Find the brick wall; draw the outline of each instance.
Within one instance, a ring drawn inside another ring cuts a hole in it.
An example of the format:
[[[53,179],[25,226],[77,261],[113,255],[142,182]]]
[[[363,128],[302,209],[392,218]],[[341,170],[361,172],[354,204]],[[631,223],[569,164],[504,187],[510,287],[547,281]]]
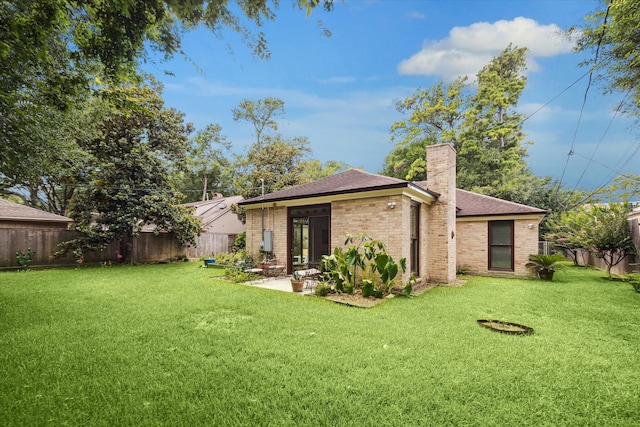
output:
[[[499,219],[514,219],[514,272],[494,271],[488,269],[488,218],[473,220],[459,220],[457,224],[457,235],[458,239],[457,250],[457,265],[468,267],[473,274],[490,275],[529,276],[533,274],[523,266],[528,260],[529,254],[538,254],[538,227],[541,217],[528,217],[523,219],[511,218],[495,218]],[[533,224],[533,228],[529,228],[529,224]]]
[[[409,210],[410,202],[408,197],[398,195],[332,202],[331,223],[331,249],[344,246],[345,235],[349,233],[353,234],[364,233],[377,240],[381,240],[386,244],[389,255],[397,262],[403,257],[409,257],[409,244],[407,234],[409,227]],[[395,208],[391,209],[388,204],[395,201]]]
[[[269,207],[264,209],[264,230],[273,230],[273,254],[280,264],[284,265],[287,261],[287,207]],[[263,212],[259,207],[258,209],[248,209],[246,212],[246,227],[247,245],[246,249],[248,253],[257,257],[261,249]]]

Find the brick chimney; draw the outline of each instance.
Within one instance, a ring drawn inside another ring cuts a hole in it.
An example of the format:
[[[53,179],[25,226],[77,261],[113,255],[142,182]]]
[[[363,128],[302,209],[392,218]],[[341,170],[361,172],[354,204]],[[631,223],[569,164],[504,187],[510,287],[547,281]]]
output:
[[[427,188],[440,194],[439,198],[431,207],[429,215],[429,227],[428,238],[429,254],[427,263],[429,279],[436,282],[446,284],[455,283],[456,279],[456,152],[449,143],[430,145],[426,147],[427,167]]]

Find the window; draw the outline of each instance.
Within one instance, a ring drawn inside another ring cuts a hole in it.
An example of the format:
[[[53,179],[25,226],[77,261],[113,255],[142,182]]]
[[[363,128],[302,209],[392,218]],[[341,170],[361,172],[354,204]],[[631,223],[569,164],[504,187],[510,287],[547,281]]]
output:
[[[514,267],[513,235],[514,225],[514,221],[489,221],[489,270],[506,270],[513,271]]]
[[[420,230],[419,226],[420,220],[419,209],[420,211],[420,205],[412,202],[410,210],[410,246],[411,250],[410,255],[410,270],[417,278],[419,275],[419,240]]]

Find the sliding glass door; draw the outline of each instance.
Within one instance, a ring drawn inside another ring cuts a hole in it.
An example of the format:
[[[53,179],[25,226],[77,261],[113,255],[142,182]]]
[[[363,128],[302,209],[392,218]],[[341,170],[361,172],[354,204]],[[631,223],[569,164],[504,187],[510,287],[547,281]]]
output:
[[[322,255],[327,255],[330,251],[329,239],[330,233],[330,205],[315,205],[311,206],[289,208],[289,247],[290,258],[288,263],[290,271],[312,268],[318,268],[322,259]]]

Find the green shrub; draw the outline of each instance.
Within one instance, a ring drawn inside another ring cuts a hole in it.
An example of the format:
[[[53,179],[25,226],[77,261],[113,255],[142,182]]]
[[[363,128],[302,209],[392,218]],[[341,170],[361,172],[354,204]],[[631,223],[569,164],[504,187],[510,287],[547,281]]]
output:
[[[238,234],[237,233],[234,243],[232,247],[232,252],[244,251],[246,247],[246,232],[242,232]]]
[[[624,277],[624,280],[630,284],[636,292],[640,292],[640,274],[629,274]]]
[[[29,271],[29,267],[32,262],[34,258],[35,254],[29,246],[26,253],[19,251],[16,252],[16,257],[17,261],[20,266],[20,271],[24,272]]]
[[[317,296],[323,297],[329,294],[330,293],[334,293],[334,290],[332,286],[328,283],[324,282],[320,282],[315,286],[314,290],[314,294]]]

